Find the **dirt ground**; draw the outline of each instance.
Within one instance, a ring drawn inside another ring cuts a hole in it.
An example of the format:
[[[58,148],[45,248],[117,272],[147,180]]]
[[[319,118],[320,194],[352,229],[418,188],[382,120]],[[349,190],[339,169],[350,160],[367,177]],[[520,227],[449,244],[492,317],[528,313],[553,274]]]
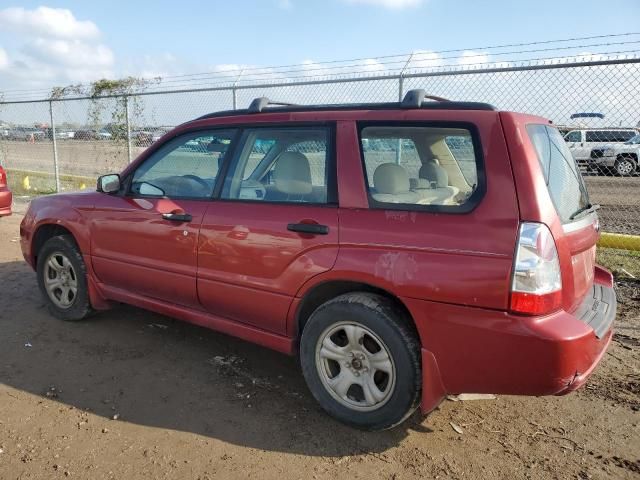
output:
[[[99,479],[190,478],[203,480],[216,478],[305,479],[364,478],[617,479],[640,478],[640,284],[618,284],[619,308],[615,340],[587,386],[566,397],[532,398],[499,396],[496,400],[456,402],[448,400],[426,418],[416,414],[402,426],[388,432],[364,433],[339,424],[323,413],[312,398],[293,359],[217,333],[125,306],[80,323],[64,323],[49,316],[38,293],[35,275],[22,259],[18,242],[20,214],[0,220],[0,479],[65,478]]]

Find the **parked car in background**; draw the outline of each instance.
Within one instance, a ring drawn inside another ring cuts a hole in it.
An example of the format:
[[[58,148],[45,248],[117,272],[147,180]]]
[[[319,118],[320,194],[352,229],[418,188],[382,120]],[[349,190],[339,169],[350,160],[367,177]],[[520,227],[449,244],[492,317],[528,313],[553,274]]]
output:
[[[275,107],[265,98],[256,98],[248,109],[213,113],[185,123],[143,152],[123,173],[100,176],[96,192],[59,194],[33,199],[20,227],[24,259],[36,271],[39,288],[53,316],[74,322],[123,302],[224,332],[298,357],[310,392],[330,415],[355,427],[373,430],[390,428],[406,420],[421,403],[422,412],[432,411],[447,395],[467,392],[530,395],[563,395],[583,386],[611,342],[616,303],[612,274],[595,263],[600,222],[583,180],[560,133],[544,118],[499,110],[481,102],[425,101],[425,91],[411,90],[403,101],[383,104]]]
[[[629,140],[621,144],[609,144],[592,150],[589,165],[590,170],[594,170],[604,173],[612,172],[621,176],[630,176],[638,173],[638,160],[640,157],[640,133]]]
[[[17,128],[10,129],[6,138],[10,140],[31,141],[32,142],[45,140],[47,138],[46,134],[43,130],[32,127],[15,127]]]
[[[139,146],[146,147],[150,146],[153,142],[153,133],[150,131],[131,131],[131,140],[134,145]]]
[[[96,140],[97,138],[97,133],[95,130],[85,129],[80,129],[75,132],[74,139],[77,140]]]
[[[82,130],[77,130],[75,133],[73,138],[76,140],[109,140],[112,138],[112,134],[103,129],[102,130],[90,129],[84,129]]]
[[[137,146],[148,147],[159,139],[171,129],[167,129],[158,128],[156,129],[140,130],[131,132],[131,136],[132,142]]]
[[[75,131],[71,130],[56,130],[56,139],[64,140],[73,139],[75,138]]]
[[[8,186],[8,181],[6,172],[0,164],[0,216],[9,216],[12,212],[11,208],[12,206],[12,194]]]
[[[628,129],[590,128],[588,129],[576,129],[567,133],[564,138],[573,157],[579,164],[586,165],[590,162],[591,156],[591,151],[595,148],[600,148],[607,144],[616,143],[623,143],[629,140],[633,137],[638,134],[638,130],[631,128]]]

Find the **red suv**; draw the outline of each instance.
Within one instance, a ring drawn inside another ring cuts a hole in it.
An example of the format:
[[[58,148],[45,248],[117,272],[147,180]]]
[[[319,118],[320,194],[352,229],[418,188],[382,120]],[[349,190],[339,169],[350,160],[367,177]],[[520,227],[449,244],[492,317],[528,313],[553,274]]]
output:
[[[11,215],[12,211],[11,209],[12,205],[12,194],[8,186],[6,172],[0,164],[0,217],[5,216]]]
[[[616,306],[611,274],[594,262],[599,223],[581,177],[560,133],[545,118],[500,111],[485,103],[425,101],[425,91],[410,91],[401,103],[312,106],[271,106],[266,98],[255,99],[247,110],[213,113],[181,125],[156,142],[120,174],[101,176],[96,192],[48,196],[33,200],[20,229],[25,260],[37,271],[38,283],[54,317],[77,321],[120,301],[211,328],[299,357],[303,373],[313,395],[326,411],[343,422],[366,429],[385,429],[401,423],[421,404],[422,412],[433,410],[446,395],[467,392],[530,395],[561,395],[580,387],[598,363],[611,339]]]

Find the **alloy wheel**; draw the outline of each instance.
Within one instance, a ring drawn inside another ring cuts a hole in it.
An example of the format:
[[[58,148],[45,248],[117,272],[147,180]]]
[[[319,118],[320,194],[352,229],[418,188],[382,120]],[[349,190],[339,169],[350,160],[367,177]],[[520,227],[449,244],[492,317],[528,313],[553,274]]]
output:
[[[316,347],[316,366],[323,385],[330,394],[343,406],[360,411],[370,411],[378,409],[388,401],[395,387],[396,370],[393,358],[384,342],[372,331],[360,323],[344,321],[333,324],[320,335]]]
[[[70,308],[73,304],[77,296],[78,284],[77,276],[74,268],[67,256],[60,252],[53,252],[46,260],[43,274],[44,276],[44,285],[47,293],[51,301],[58,307],[64,309]]]

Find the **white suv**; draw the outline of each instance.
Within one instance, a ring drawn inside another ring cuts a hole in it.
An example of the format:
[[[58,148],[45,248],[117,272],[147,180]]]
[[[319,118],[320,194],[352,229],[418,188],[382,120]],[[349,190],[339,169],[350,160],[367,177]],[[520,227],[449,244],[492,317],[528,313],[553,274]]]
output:
[[[627,176],[635,174],[638,169],[638,160],[640,153],[640,133],[629,140],[622,144],[612,143],[592,150],[589,162],[589,169],[604,172],[612,170],[617,174],[621,176]]]
[[[629,140],[638,134],[638,131],[634,129],[602,129],[575,129],[568,132],[564,138],[575,160],[580,164],[585,164],[589,163],[591,156],[591,151],[595,148],[601,148],[608,144],[623,143]]]

